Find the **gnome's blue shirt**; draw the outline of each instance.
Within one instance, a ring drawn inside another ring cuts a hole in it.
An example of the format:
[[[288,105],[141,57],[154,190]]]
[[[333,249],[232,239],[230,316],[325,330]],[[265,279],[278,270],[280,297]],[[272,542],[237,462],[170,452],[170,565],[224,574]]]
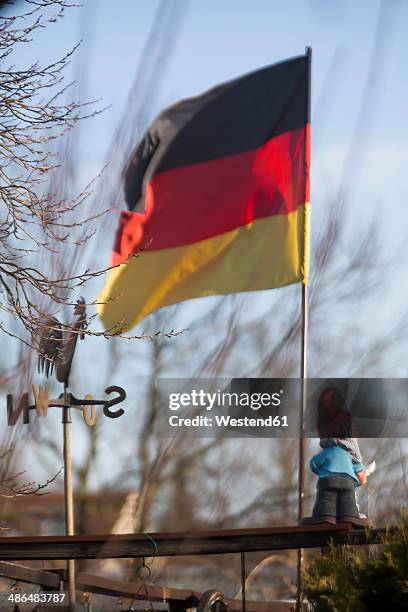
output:
[[[319,453],[311,458],[310,464],[311,470],[321,478],[328,477],[334,475],[345,475],[352,478],[356,486],[361,485],[356,475],[360,472],[365,470],[365,466],[360,463],[353,463],[351,456],[347,451],[339,446],[334,446],[332,447],[325,448]]]

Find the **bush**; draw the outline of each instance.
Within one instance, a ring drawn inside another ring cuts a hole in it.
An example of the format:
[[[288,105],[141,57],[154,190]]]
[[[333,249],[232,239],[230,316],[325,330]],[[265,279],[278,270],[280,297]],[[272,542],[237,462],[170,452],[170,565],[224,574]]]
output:
[[[304,594],[316,612],[351,612],[380,611],[395,612],[401,610],[408,611],[408,513],[402,519],[397,528],[387,529],[380,545],[374,547],[340,546],[331,545],[328,553],[309,563],[304,572]]]

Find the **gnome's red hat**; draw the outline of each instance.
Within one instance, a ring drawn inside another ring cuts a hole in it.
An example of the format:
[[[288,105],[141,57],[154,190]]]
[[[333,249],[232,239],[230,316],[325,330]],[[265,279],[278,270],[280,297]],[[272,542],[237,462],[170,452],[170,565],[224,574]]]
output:
[[[319,396],[317,408],[317,427],[319,438],[333,437],[338,438],[352,437],[352,417],[346,410],[346,402],[339,390],[334,387],[326,387]]]

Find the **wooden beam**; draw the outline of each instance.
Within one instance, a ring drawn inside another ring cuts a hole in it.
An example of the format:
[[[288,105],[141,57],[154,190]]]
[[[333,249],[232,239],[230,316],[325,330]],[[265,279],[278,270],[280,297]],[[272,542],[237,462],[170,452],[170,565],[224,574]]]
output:
[[[37,559],[44,560],[151,557],[186,555],[200,555],[234,553],[244,551],[263,551],[321,547],[327,545],[332,538],[335,543],[365,544],[378,542],[385,529],[374,529],[369,531],[353,529],[348,524],[330,525],[321,524],[311,526],[224,530],[219,531],[183,533],[179,532],[167,533],[104,535],[13,537],[0,537],[0,560],[20,560]]]
[[[201,592],[188,589],[180,589],[165,587],[161,588],[151,585],[147,585],[142,590],[140,582],[136,582],[114,579],[104,576],[99,576],[84,572],[79,572],[76,577],[77,587],[92,593],[106,596],[127,598],[144,601],[148,599],[153,602],[177,602],[181,604],[192,595],[198,599],[202,596]],[[9,562],[0,561],[0,576],[25,583],[38,585],[50,589],[59,589],[61,577],[56,573]],[[266,602],[256,602],[246,601],[246,612],[279,612],[293,609],[293,603],[276,601]],[[227,599],[230,612],[242,612],[242,599]]]
[[[114,579],[109,577],[93,575],[87,572],[79,572],[77,575],[77,585],[94,593],[111,596],[120,596],[138,599],[146,599],[145,592],[145,588],[141,589],[141,585],[140,581],[136,582]],[[169,599],[185,600],[192,595],[202,595],[192,590],[184,589],[174,589],[165,587],[161,588],[151,585],[145,585],[149,596],[152,601],[163,601]]]
[[[45,587],[55,589],[53,588],[59,589],[61,577],[50,571],[45,571],[39,568],[34,568],[4,561],[0,561],[0,576],[20,581],[31,584],[39,585]]]
[[[104,576],[98,576],[84,572],[80,572],[77,576],[77,584],[79,588],[83,588],[90,592],[109,596],[124,597],[132,599],[147,600],[146,593],[148,594],[148,599],[153,602],[178,602],[182,603],[188,598],[194,595],[198,600],[202,596],[202,592],[186,589],[179,589],[166,587],[160,588],[150,585],[146,585],[142,590],[140,587],[140,582],[133,582],[108,578]],[[293,610],[293,603],[276,601],[266,602],[254,602],[246,601],[246,608],[247,612],[279,612],[285,610]],[[230,612],[242,612],[242,599],[226,599]]]

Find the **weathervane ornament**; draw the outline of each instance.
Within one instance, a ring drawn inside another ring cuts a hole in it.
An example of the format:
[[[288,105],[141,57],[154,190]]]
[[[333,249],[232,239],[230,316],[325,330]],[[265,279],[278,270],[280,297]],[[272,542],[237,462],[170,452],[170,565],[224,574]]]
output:
[[[48,385],[43,386],[33,385],[34,402],[30,406],[28,393],[23,393],[15,407],[12,394],[7,394],[7,420],[9,426],[15,426],[21,413],[25,424],[29,423],[30,410],[35,410],[38,416],[47,416],[49,407],[58,407],[63,408],[63,422],[71,422],[70,408],[81,410],[85,423],[89,426],[93,426],[96,421],[96,406],[103,406],[103,414],[110,418],[118,418],[124,414],[124,409],[111,410],[112,407],[122,402],[126,397],[126,393],[123,388],[115,385],[108,386],[105,390],[106,395],[117,393],[114,398],[103,400],[95,400],[92,395],[88,394],[82,399],[76,398],[73,394],[68,392],[69,377],[78,337],[83,340],[85,336],[84,332],[86,325],[86,309],[85,302],[83,297],[76,302],[74,313],[77,317],[72,324],[66,326],[66,332],[58,319],[52,316],[48,316],[41,322],[40,327],[39,339],[34,342],[39,353],[38,362],[38,373],[44,373],[48,379],[55,371],[56,379],[64,385],[64,392],[54,399],[50,399]]]
[[[38,372],[44,372],[46,377],[53,373],[54,368],[56,368],[56,376],[58,381],[68,385],[68,381],[74,352],[79,335],[82,341],[85,336],[83,331],[86,326],[86,308],[84,299],[80,297],[74,309],[74,313],[78,317],[69,328],[65,338],[62,326],[56,317],[48,316],[42,326],[42,331],[39,344]]]
[[[104,390],[107,395],[116,394],[112,399],[96,400],[89,393],[83,398],[77,398],[68,391],[69,377],[73,358],[78,338],[84,339],[86,324],[86,301],[82,298],[77,301],[74,311],[76,318],[72,323],[64,326],[54,316],[47,316],[40,322],[38,337],[33,337],[33,343],[39,353],[38,362],[38,373],[44,373],[47,378],[55,372],[57,381],[63,384],[63,392],[56,399],[50,399],[48,385],[42,386],[33,385],[34,402],[30,406],[27,392],[23,393],[16,407],[13,403],[13,398],[12,394],[7,395],[7,420],[9,426],[15,426],[21,413],[24,423],[29,424],[30,410],[35,410],[38,416],[47,416],[49,407],[62,407],[63,439],[65,518],[67,535],[74,535],[74,513],[71,445],[71,408],[79,409],[82,413],[87,426],[94,426],[96,419],[96,406],[103,406],[103,414],[110,418],[117,418],[124,414],[122,407],[112,411],[112,407],[122,402],[126,397],[126,392],[122,387],[111,385]],[[69,596],[71,607],[75,604],[76,597],[75,576],[75,560],[67,560]]]

